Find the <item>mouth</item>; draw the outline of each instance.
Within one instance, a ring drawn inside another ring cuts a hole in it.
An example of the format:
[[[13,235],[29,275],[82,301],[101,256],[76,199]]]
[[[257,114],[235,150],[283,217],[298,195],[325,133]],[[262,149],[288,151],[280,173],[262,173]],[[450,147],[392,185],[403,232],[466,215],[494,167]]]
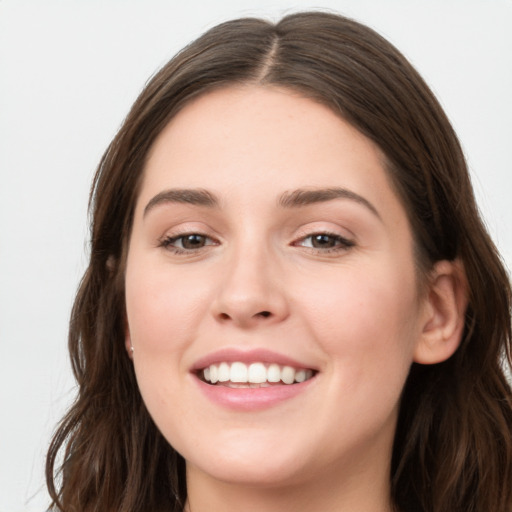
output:
[[[274,386],[289,386],[307,381],[314,377],[315,370],[304,368],[298,368],[287,365],[280,365],[276,363],[254,362],[248,364],[238,361],[233,362],[219,362],[202,368],[197,371],[197,375],[199,379],[208,384],[214,386],[222,386],[232,388],[262,388]]]

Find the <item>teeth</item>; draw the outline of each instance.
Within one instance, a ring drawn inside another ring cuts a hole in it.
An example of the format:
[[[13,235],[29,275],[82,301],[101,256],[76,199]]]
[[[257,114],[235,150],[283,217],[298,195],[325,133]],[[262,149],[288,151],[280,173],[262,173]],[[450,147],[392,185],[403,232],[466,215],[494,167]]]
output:
[[[303,382],[309,379],[313,376],[313,371],[304,369],[296,369],[290,366],[281,366],[277,364],[266,364],[261,362],[257,362],[247,365],[241,362],[234,362],[232,363],[222,362],[218,364],[213,364],[203,369],[203,376],[205,381],[213,384],[220,383],[225,383],[230,387],[251,387],[253,388],[266,387],[272,383],[279,383],[290,384]]]
[[[218,367],[215,365],[211,365],[210,368],[210,379],[211,383],[215,384],[218,380]]]
[[[248,369],[248,382],[258,384],[262,383],[267,381],[267,372],[265,366],[261,363],[252,363]]]
[[[267,380],[270,382],[276,383],[280,381],[281,379],[281,370],[278,364],[272,364],[268,367],[267,372]]]
[[[218,367],[218,381],[221,382],[226,382],[230,380],[230,368],[228,364],[226,363],[221,363]]]
[[[238,362],[236,362],[231,365],[230,374],[230,381],[236,383],[244,383],[248,382],[248,370],[245,364]],[[224,362],[220,365],[225,364]]]
[[[295,371],[294,367],[286,366],[282,369],[281,374],[281,380],[286,384],[291,384],[294,382],[295,378]]]
[[[295,381],[300,383],[306,380],[306,371],[304,370],[298,370],[295,374]]]

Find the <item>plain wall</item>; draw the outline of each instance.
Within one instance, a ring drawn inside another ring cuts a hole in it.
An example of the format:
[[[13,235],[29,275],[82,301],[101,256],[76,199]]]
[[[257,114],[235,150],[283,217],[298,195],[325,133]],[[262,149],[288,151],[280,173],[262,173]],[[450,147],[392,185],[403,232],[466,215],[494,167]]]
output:
[[[0,512],[44,511],[47,503],[43,472],[45,454],[52,430],[75,393],[66,350],[67,324],[73,297],[87,258],[87,193],[96,164],[148,77],[185,44],[215,24],[234,17],[253,15],[274,18],[293,11],[317,7],[332,9],[369,24],[391,40],[418,68],[440,99],[461,138],[470,165],[476,193],[488,226],[508,265],[512,267],[511,149],[512,143],[512,2],[508,1],[324,0],[320,3],[280,0],[154,1],[44,0],[0,0],[0,453]]]

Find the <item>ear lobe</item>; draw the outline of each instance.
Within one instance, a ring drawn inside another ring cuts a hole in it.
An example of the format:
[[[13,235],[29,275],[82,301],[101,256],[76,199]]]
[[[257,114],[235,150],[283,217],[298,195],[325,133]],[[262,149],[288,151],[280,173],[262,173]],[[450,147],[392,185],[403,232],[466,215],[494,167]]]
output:
[[[125,329],[125,348],[128,354],[128,356],[132,361],[133,359],[133,355],[134,349],[131,341],[131,337],[128,325],[126,322]]]
[[[434,364],[444,361],[453,355],[460,343],[464,329],[465,313],[468,302],[468,286],[464,270],[460,261],[456,260],[451,262],[443,260],[435,264],[428,286],[426,298],[425,319],[420,339],[414,351],[414,361],[421,364]]]
[[[106,267],[110,274],[113,274],[115,270],[116,265],[116,261],[113,255],[109,255],[106,261]]]

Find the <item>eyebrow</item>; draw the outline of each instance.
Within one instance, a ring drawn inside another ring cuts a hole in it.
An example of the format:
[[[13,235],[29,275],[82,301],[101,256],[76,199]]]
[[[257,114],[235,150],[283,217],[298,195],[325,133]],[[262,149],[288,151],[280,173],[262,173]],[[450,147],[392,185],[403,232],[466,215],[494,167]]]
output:
[[[337,199],[348,199],[364,206],[377,217],[381,219],[379,212],[368,200],[353,191],[344,188],[334,187],[329,188],[307,189],[299,189],[283,193],[278,200],[278,206],[285,208],[297,208],[314,204],[331,201]],[[150,200],[144,209],[143,216],[146,216],[149,211],[162,204],[171,203],[176,203],[187,204],[212,208],[218,207],[220,203],[219,199],[210,191],[203,189],[169,189],[159,193]]]
[[[380,219],[382,219],[378,211],[373,204],[363,197],[353,191],[343,188],[336,187],[332,188],[310,189],[300,189],[289,192],[285,192],[278,200],[279,206],[286,208],[293,208],[305,206],[317,203],[325,202],[337,199],[348,199],[364,206]]]
[[[144,210],[143,216],[146,216],[149,211],[162,204],[171,203],[180,203],[207,207],[211,208],[219,206],[219,201],[213,193],[203,189],[170,189],[161,192],[155,196],[149,201]]]

